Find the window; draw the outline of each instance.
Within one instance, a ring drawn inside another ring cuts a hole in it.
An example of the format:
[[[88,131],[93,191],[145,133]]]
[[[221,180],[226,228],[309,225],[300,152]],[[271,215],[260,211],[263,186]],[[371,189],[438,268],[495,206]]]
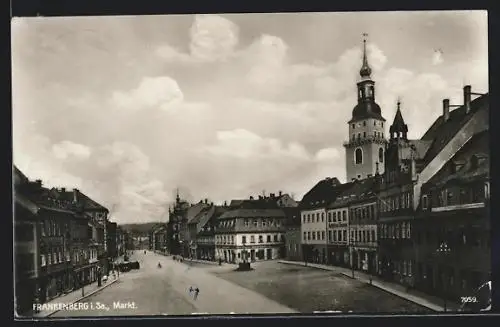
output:
[[[401,238],[404,238],[402,239],[406,238],[406,223],[404,222],[403,221],[402,226]]]
[[[428,208],[428,199],[427,195],[423,195],[422,198],[422,208],[423,210],[427,210]]]
[[[361,133],[358,133],[357,135],[358,141],[361,137]]]
[[[254,228],[255,227],[257,227],[258,226],[258,222],[255,218],[253,221]]]
[[[266,227],[266,222],[264,219],[262,222],[262,227]]]
[[[261,235],[259,235],[259,243],[263,243],[263,236]]]
[[[325,212],[321,213],[321,221],[324,222],[325,217],[325,213],[323,213]]]
[[[306,241],[307,239],[307,233],[305,232],[303,232],[303,240]]]
[[[316,233],[314,232],[312,232],[312,240],[316,240]]]
[[[316,231],[317,240],[318,240],[322,239],[320,238],[321,234],[320,236],[320,231]]]
[[[270,243],[271,243],[271,235],[267,235],[267,242]]]
[[[352,124],[352,129],[355,129],[355,124]]]
[[[246,236],[242,236],[242,243],[245,244],[246,242]]]
[[[342,220],[345,221],[346,221],[347,217],[347,212],[348,211],[344,210],[342,212]]]
[[[274,235],[274,242],[278,242],[279,241],[278,236],[279,235]]]
[[[249,226],[249,221],[250,220],[246,219],[244,221],[244,226],[247,227]],[[304,221],[305,223],[305,218]]]
[[[366,138],[366,132],[363,132],[363,138]]]
[[[376,121],[374,121],[374,126],[376,126]]]
[[[342,232],[342,238],[345,243],[347,240],[347,232],[348,231],[344,230]]]
[[[50,252],[48,255],[48,265],[51,265],[52,263],[52,256]]]
[[[46,256],[43,254],[41,254],[40,257],[41,261],[41,265],[42,267],[46,265]]]
[[[366,126],[366,121],[363,121],[363,126]]]
[[[376,235],[375,230],[372,230],[371,232],[371,236],[372,242],[376,242],[377,241],[376,239]]]
[[[250,243],[255,243],[255,237],[256,236],[252,235],[250,237]]]
[[[406,234],[406,238],[410,239],[411,237],[411,223],[408,223],[407,225]]]
[[[322,231],[321,234],[322,238],[320,239],[325,240],[325,236],[326,232],[324,231]]]

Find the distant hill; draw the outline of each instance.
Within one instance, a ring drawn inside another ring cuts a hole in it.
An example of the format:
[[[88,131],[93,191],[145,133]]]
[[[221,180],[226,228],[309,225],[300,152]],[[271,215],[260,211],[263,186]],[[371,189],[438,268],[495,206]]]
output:
[[[119,226],[133,235],[137,236],[140,235],[147,235],[154,225],[161,223],[159,222],[151,222],[149,223],[128,224],[119,225]]]

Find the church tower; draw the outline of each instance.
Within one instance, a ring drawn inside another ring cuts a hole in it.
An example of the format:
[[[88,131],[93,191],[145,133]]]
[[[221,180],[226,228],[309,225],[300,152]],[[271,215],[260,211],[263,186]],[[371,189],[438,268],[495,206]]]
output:
[[[344,145],[346,152],[346,164],[347,182],[356,179],[362,179],[373,176],[377,173],[383,174],[384,170],[385,150],[386,140],[384,134],[386,120],[381,116],[381,108],[375,101],[375,83],[371,78],[371,69],[368,63],[366,44],[366,38],[363,39],[363,57],[362,66],[360,70],[360,80],[357,84],[357,103],[352,112],[352,119],[348,122],[349,140]],[[368,36],[364,33],[364,37]]]

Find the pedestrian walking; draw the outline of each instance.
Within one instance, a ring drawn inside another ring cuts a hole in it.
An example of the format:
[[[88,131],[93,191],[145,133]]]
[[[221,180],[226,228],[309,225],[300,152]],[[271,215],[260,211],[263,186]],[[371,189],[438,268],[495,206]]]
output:
[[[194,300],[197,300],[197,298],[199,294],[200,291],[198,287],[197,286],[194,290]]]
[[[194,290],[192,287],[193,286],[190,286],[189,291],[189,295],[191,295]]]

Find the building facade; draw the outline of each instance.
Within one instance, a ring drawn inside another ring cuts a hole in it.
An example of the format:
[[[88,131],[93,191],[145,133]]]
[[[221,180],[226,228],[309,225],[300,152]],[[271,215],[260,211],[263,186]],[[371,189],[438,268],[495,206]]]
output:
[[[430,294],[455,300],[464,294],[472,294],[481,285],[491,280],[491,231],[489,207],[490,201],[489,154],[490,150],[487,131],[475,135],[443,167],[431,180],[422,186],[421,199],[414,226],[416,262],[415,271],[416,287]]]
[[[349,228],[348,233],[350,240],[349,244],[350,250],[350,262],[353,269],[360,270],[372,274],[376,274],[378,270],[378,257],[377,253],[378,247],[378,237],[377,228],[378,218],[377,195],[379,179],[379,174],[374,175],[376,176],[353,182],[353,186],[348,190],[349,206]]]
[[[278,208],[269,209],[265,208],[263,209],[240,209],[230,210],[221,215],[218,220],[215,233],[216,259],[220,259],[225,262],[254,262],[260,260],[270,260],[284,257],[285,235],[285,222],[286,218],[283,210]]]
[[[349,194],[348,192],[353,183],[349,183],[345,186],[346,190],[339,195],[327,208],[327,240],[328,258],[327,262],[332,265],[347,267],[351,267],[350,260],[349,220]]]
[[[302,247],[301,224],[300,210],[297,207],[285,209],[285,213],[286,217],[285,224],[286,231],[285,232],[285,256],[286,260],[295,261],[303,261]]]

